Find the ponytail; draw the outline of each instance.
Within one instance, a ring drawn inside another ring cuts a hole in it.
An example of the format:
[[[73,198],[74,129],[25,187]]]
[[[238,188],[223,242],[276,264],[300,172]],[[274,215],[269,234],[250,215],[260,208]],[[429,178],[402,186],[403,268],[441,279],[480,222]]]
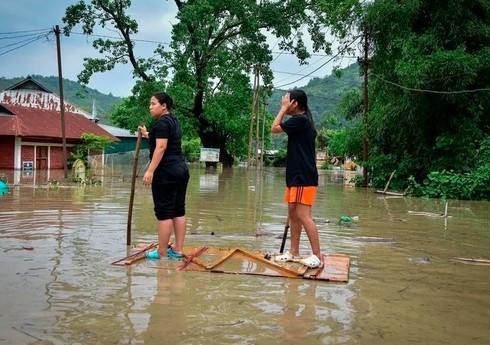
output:
[[[311,112],[308,106],[306,106],[305,111],[305,112],[309,118],[310,121],[310,125],[313,133],[313,135],[315,139],[317,135],[317,131],[315,127],[313,117]]]

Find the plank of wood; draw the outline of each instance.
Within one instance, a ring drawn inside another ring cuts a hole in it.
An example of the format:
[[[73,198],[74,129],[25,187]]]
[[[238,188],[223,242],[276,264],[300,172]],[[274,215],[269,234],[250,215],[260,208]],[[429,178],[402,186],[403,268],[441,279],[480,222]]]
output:
[[[201,247],[200,249],[191,254],[187,256],[186,255],[186,260],[183,265],[182,264],[179,268],[180,271],[185,270],[185,269],[193,260],[206,251],[207,251],[208,247]]]
[[[377,190],[376,193],[387,195],[394,196],[404,196],[404,194],[403,193],[393,192],[383,191]]]
[[[256,254],[246,250],[239,248],[234,248],[225,255],[208,266],[207,269],[214,272],[226,273],[245,274],[257,275],[280,276],[286,277],[297,278],[301,276],[299,272],[288,268],[270,261],[263,258],[263,254]],[[221,265],[234,256],[237,258],[241,258],[250,259],[256,262],[269,269],[268,271],[245,271],[233,271],[222,269],[220,269],[217,267]]]
[[[113,265],[117,265],[124,266],[135,262],[143,258],[146,251],[157,247],[157,243],[151,243],[150,245],[146,244],[143,248],[132,254],[128,256],[118,260],[112,262],[111,264]],[[136,248],[140,248],[142,247],[138,247]]]
[[[465,263],[470,263],[484,265],[490,265],[490,259],[478,258],[468,258],[460,257],[456,257],[451,260],[462,262]]]

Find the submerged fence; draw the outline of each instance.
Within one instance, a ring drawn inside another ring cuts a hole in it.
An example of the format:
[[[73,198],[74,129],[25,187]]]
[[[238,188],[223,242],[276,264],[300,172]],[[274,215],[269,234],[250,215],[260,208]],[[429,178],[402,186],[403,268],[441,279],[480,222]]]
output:
[[[117,176],[123,178],[131,177],[132,173],[132,169],[135,161],[135,151],[128,151],[128,152],[89,156],[89,164],[94,175],[99,176],[103,175],[106,176]],[[149,149],[144,149],[139,152],[137,173],[143,172],[149,163]]]

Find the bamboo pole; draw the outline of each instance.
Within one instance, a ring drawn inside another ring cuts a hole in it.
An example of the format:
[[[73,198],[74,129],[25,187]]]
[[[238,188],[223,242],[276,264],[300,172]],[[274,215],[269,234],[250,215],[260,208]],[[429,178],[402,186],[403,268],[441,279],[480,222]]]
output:
[[[133,168],[131,186],[131,192],[130,196],[128,213],[127,230],[127,240],[126,242],[127,246],[131,245],[131,233],[132,213],[134,200],[135,186],[135,182],[137,174],[138,162],[142,138],[142,133],[138,130],[138,136],[136,144],[135,155],[133,164]]]

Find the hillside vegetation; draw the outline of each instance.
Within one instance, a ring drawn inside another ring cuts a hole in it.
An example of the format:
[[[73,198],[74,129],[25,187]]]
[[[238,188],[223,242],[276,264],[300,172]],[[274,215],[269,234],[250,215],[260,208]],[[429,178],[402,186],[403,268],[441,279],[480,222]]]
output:
[[[340,78],[333,74],[322,78],[312,78],[306,86],[296,86],[302,89],[308,94],[310,108],[313,114],[316,125],[320,127],[325,121],[346,90],[362,86],[362,79],[359,73],[359,65],[355,63],[344,69],[340,69]],[[111,124],[109,115],[113,107],[122,103],[122,98],[102,93],[94,89],[88,88],[77,82],[63,78],[64,95],[65,99],[86,111],[92,114],[93,99],[95,95],[97,116],[103,124]],[[59,95],[58,77],[54,76],[49,77],[37,75],[30,76],[51,91]],[[267,104],[267,110],[274,115],[280,107],[281,98],[287,90],[276,89],[273,92]],[[0,91],[25,79],[25,77],[8,78],[0,77]]]
[[[321,78],[314,78],[309,81],[307,85],[303,86],[297,86],[305,91],[308,96],[309,107],[312,112],[316,126],[321,127],[325,123],[337,104],[348,90],[354,88],[358,88],[362,86],[363,80],[359,69],[359,65],[356,63],[339,70],[339,75],[332,74]],[[267,104],[267,110],[275,116],[280,107],[281,102],[281,98],[288,89],[275,89]],[[344,119],[337,119],[339,123]]]

